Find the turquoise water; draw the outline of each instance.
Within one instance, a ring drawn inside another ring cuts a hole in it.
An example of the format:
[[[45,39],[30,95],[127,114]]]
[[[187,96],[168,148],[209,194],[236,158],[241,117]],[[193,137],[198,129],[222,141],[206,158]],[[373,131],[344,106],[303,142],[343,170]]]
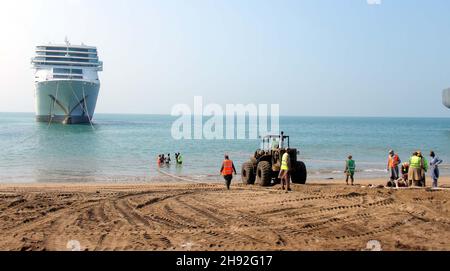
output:
[[[240,164],[247,159],[259,145],[259,140],[174,140],[171,136],[171,127],[174,117],[158,115],[122,115],[96,114],[94,129],[89,125],[66,126],[55,124],[36,123],[32,113],[0,113],[0,182],[35,182],[70,181],[77,182],[100,181],[153,181],[159,175],[156,165],[156,156],[160,153],[171,153],[172,159],[175,152],[183,152],[185,163],[182,167],[173,166],[164,169],[176,174],[215,181],[221,178],[217,176],[224,152],[229,153],[240,171]],[[420,149],[427,153],[431,148],[445,161],[441,169],[443,174],[450,174],[450,118],[351,118],[329,117],[281,117],[280,122],[280,129],[291,136],[291,145],[299,148],[301,153],[300,157],[307,164],[310,178],[342,178],[344,160],[348,154],[353,154],[358,166],[358,176],[379,177],[388,175],[385,171],[387,151],[392,148],[400,154],[400,158],[406,161],[413,150]]]

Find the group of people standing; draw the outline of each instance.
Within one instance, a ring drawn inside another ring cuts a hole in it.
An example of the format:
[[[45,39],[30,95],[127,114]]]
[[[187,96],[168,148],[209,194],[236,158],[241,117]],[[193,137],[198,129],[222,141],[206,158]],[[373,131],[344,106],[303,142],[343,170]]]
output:
[[[429,155],[431,159],[429,163],[427,158],[423,155],[421,151],[415,151],[410,158],[408,162],[401,163],[401,161],[398,155],[391,149],[388,156],[388,163],[387,167],[390,174],[390,186],[405,187],[409,186],[413,186],[426,187],[426,173],[431,169],[431,177],[433,181],[432,185],[433,189],[438,187],[439,171],[439,166],[443,161],[436,155],[434,151],[430,151]],[[401,168],[402,178],[400,178],[399,173],[399,165],[401,164]]]
[[[436,155],[434,151],[430,151],[430,162],[423,156],[421,151],[415,151],[410,158],[408,162],[402,162],[398,154],[395,153],[394,150],[390,150],[388,155],[387,168],[390,178],[388,182],[388,187],[406,187],[413,186],[426,187],[426,173],[431,169],[431,177],[433,181],[432,185],[433,189],[438,187],[439,171],[439,166],[443,161]],[[347,158],[345,171],[347,186],[349,183],[349,177],[351,180],[351,184],[354,185],[354,177],[356,164],[351,155]],[[400,171],[402,175],[400,178]]]
[[[164,154],[159,154],[157,158],[157,163],[159,167],[163,166],[164,165],[170,165],[171,161],[170,154],[169,152],[166,157]],[[175,153],[175,160],[177,165],[181,165],[183,162],[183,158],[181,154],[181,153],[177,152],[179,153]]]

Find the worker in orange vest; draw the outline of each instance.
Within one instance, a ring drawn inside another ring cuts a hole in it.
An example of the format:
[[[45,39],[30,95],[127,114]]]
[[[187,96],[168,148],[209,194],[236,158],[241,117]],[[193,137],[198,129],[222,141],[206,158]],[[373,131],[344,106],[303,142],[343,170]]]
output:
[[[390,181],[396,181],[399,177],[399,167],[398,167],[401,162],[401,161],[398,155],[392,150],[389,151],[387,168],[390,175]]]
[[[237,175],[236,170],[234,164],[232,160],[230,160],[228,155],[225,155],[224,159],[225,159],[222,164],[221,170],[220,171],[226,182],[226,186],[229,191],[231,183],[233,176],[233,171],[235,175],[236,173]]]

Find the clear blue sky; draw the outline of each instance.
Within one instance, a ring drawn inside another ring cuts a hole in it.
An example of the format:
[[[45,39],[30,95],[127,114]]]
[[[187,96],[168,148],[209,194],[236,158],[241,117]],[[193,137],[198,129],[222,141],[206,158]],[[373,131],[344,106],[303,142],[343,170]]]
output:
[[[155,1],[29,0],[2,1],[0,12],[0,111],[34,111],[33,76],[30,63],[34,47],[37,43],[62,42],[67,34],[72,43],[82,43],[98,46],[105,70],[101,74],[102,85],[96,112],[119,113],[169,113],[176,102],[192,104],[194,95],[204,95],[205,102],[224,103],[279,103],[282,115],[391,116],[450,116],[450,111],[442,106],[441,90],[450,86],[450,0],[382,0],[381,5],[368,5],[366,0],[319,0],[273,1],[247,0],[173,1],[167,0]]]

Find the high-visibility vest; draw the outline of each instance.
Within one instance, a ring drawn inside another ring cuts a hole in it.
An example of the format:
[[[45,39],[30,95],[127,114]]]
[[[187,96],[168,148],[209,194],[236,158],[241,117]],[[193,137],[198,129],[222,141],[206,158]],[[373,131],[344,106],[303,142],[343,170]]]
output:
[[[356,167],[355,162],[354,160],[350,159],[351,160],[347,160],[347,167],[348,171],[352,172],[353,174],[354,172]]]
[[[285,152],[282,157],[281,170],[289,170],[288,161],[289,163],[288,159],[289,161],[289,154],[286,152]]]
[[[388,157],[388,162],[389,168],[393,168],[397,166],[398,166],[399,162],[399,158],[397,154],[396,153],[393,157],[391,156]]]
[[[224,160],[223,162],[223,166],[222,175],[224,176],[228,175],[232,175],[233,173],[233,164],[232,160]]]
[[[412,156],[410,159],[410,167],[413,168],[421,168],[421,164],[422,160],[421,157],[416,156]]]
[[[410,159],[410,167],[412,168],[421,169],[423,168],[426,172],[428,169],[428,162],[426,158],[425,157],[413,156]]]

